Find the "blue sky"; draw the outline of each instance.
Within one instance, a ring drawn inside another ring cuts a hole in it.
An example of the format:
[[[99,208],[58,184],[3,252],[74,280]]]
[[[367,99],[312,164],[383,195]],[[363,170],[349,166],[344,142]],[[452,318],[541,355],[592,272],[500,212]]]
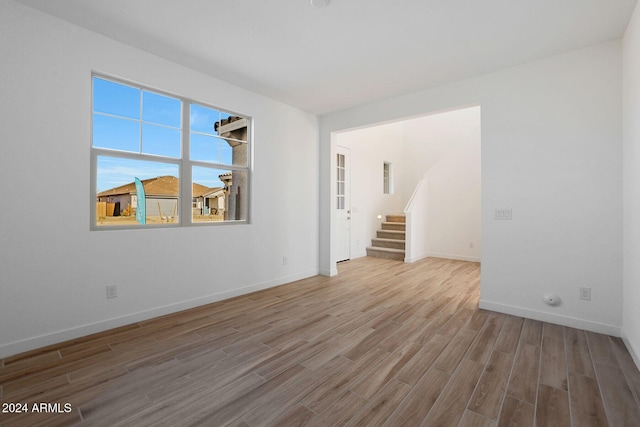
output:
[[[225,141],[217,137],[213,127],[215,122],[223,118],[228,118],[230,114],[196,104],[182,103],[179,99],[94,77],[93,82],[93,146],[125,152],[151,154],[174,159],[180,158],[181,148],[181,127],[182,107],[190,109],[189,114],[190,156],[192,160],[224,164],[231,164],[231,149]],[[127,159],[99,155],[98,159],[97,186],[98,192],[129,183],[136,177],[144,179],[165,175],[179,176],[177,164]],[[223,187],[217,176],[227,170],[199,167],[193,167],[193,182],[210,187]]]

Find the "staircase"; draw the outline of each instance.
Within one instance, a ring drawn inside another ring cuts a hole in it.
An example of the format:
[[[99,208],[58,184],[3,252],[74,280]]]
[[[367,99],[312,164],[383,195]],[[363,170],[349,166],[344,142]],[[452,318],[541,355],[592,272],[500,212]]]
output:
[[[368,256],[381,258],[392,259],[403,261],[405,257],[405,235],[406,219],[404,215],[386,215],[386,221],[381,223],[381,230],[377,230],[377,237],[372,239],[372,246],[366,248]]]

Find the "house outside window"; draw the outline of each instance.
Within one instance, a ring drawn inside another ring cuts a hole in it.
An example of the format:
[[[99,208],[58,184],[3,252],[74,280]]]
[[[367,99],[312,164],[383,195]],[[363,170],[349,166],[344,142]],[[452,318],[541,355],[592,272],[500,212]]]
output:
[[[247,223],[249,218],[250,134],[251,121],[248,117],[140,86],[94,75],[92,79],[92,130],[91,147],[92,229],[112,229],[234,223]]]

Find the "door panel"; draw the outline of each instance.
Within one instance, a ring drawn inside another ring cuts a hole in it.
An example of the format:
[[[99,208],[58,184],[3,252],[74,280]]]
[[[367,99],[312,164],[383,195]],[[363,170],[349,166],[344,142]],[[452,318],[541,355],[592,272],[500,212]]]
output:
[[[349,148],[337,146],[336,163],[336,228],[337,232],[336,239],[337,262],[350,259],[350,231],[351,219],[350,196],[350,152]]]

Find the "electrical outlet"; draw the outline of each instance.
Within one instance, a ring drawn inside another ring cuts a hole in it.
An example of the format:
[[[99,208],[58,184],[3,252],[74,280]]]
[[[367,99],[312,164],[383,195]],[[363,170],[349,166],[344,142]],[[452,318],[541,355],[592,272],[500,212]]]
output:
[[[589,287],[580,287],[580,292],[579,297],[581,300],[585,300],[590,301],[591,299],[591,288]]]
[[[288,263],[288,259],[285,255],[282,259],[282,264],[286,266]]]
[[[106,290],[106,298],[109,299],[115,298],[118,296],[117,285],[107,285]]]
[[[510,208],[499,208],[501,209],[496,208],[495,210],[494,217],[495,220],[512,220],[512,209]]]

